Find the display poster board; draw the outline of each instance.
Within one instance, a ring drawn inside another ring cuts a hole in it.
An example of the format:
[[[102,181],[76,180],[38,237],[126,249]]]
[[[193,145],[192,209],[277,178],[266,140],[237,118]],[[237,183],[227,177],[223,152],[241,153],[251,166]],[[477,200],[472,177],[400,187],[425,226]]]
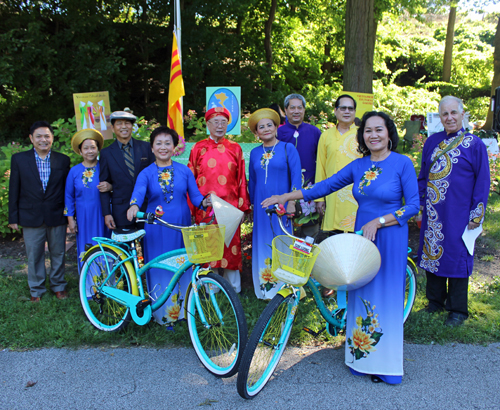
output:
[[[215,107],[225,107],[230,113],[230,118],[226,134],[231,135],[237,135],[241,134],[241,87],[206,87],[206,111]],[[207,130],[207,134],[209,134],[208,129]]]
[[[109,118],[111,113],[109,101],[109,95],[108,91],[102,91],[100,92],[95,92],[79,93],[73,94],[73,98],[75,111],[77,129],[78,131],[89,128],[97,130],[101,132],[105,139],[113,139],[113,134]]]
[[[360,122],[365,112],[373,111],[373,94],[366,93],[354,92],[344,91],[343,94],[347,94],[354,98],[356,102],[356,117]]]

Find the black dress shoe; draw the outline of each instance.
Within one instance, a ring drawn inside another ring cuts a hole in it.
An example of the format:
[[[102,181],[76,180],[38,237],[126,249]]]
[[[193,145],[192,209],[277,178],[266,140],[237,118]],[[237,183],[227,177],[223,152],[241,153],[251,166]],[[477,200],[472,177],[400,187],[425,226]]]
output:
[[[466,315],[454,312],[450,312],[447,319],[445,323],[446,326],[455,327],[462,325],[465,320],[468,319]]]
[[[444,308],[437,307],[433,306],[427,306],[423,311],[430,314],[438,313],[444,311]]]

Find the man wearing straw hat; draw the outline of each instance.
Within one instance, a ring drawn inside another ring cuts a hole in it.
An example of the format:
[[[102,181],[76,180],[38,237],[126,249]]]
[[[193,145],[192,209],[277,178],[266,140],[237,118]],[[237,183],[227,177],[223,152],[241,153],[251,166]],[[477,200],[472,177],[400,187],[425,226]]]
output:
[[[188,165],[194,174],[200,192],[204,195],[212,193],[244,212],[249,210],[250,204],[247,188],[244,159],[241,147],[237,143],[227,140],[225,136],[230,118],[230,112],[224,107],[214,107],[207,111],[205,115],[208,130],[210,134],[209,138],[196,143],[191,151]],[[225,246],[223,257],[221,261],[211,263],[211,268],[224,268],[224,276],[238,293],[241,291],[241,283],[240,272],[242,268],[240,230],[239,226],[229,246]],[[197,224],[206,217],[205,211],[194,209]]]
[[[46,278],[45,259],[45,245],[47,241],[51,266],[49,276],[51,289],[58,299],[67,299],[66,283],[64,278],[65,270],[65,257],[66,219],[63,214],[64,208],[64,195],[65,183],[70,167],[70,160],[68,156],[51,150],[54,138],[53,130],[49,123],[42,121],[37,121],[31,127],[29,137],[33,145],[33,149],[12,155],[9,188],[9,227],[15,231],[22,225],[28,261],[28,280],[31,296],[31,302],[39,302],[42,295],[46,292],[45,283]]]
[[[136,225],[127,219],[127,211],[136,180],[139,173],[155,161],[150,143],[132,138],[133,127],[137,117],[128,111],[116,111],[111,114],[110,119],[116,139],[109,147],[102,149],[100,157],[100,182],[106,181],[113,186],[113,192],[101,192],[101,206],[106,226],[110,229],[122,228],[131,229]]]

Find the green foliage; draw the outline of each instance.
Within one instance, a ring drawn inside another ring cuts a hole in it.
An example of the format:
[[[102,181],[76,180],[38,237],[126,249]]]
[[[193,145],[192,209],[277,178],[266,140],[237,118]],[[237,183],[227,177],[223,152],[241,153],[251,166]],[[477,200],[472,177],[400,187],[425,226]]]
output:
[[[10,168],[11,158],[13,154],[29,149],[16,142],[9,143],[11,144],[0,147],[1,151],[0,160],[0,236],[4,237],[8,234],[12,232],[8,225],[8,214],[9,192]]]

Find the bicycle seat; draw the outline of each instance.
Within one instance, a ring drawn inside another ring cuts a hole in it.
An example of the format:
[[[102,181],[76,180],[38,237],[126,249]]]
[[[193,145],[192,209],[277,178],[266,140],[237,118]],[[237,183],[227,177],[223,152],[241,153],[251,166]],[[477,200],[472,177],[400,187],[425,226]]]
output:
[[[131,242],[137,239],[140,239],[145,236],[146,233],[144,229],[137,230],[127,229],[120,229],[116,228],[112,233],[112,235],[111,239],[117,242],[123,242],[121,243]]]

